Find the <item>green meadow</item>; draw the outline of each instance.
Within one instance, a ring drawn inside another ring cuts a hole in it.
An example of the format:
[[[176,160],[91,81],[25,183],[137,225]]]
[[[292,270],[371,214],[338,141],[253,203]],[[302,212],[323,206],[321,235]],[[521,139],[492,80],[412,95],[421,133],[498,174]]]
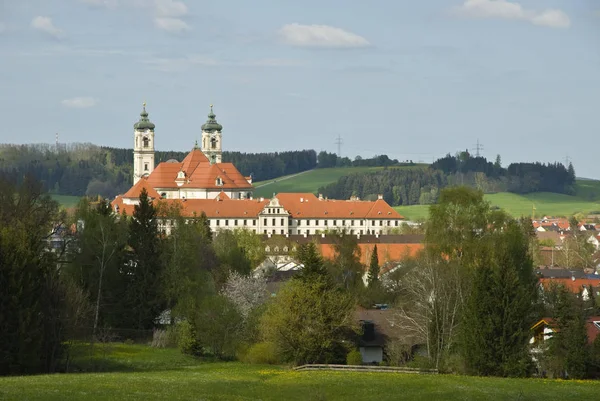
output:
[[[284,366],[250,365],[237,362],[210,362],[183,355],[176,349],[156,349],[141,345],[105,344],[99,348],[93,363],[105,371],[96,373],[77,373],[12,377],[0,377],[0,399],[10,401],[54,400],[59,401],[84,400],[88,401],[131,400],[225,400],[230,401],[271,400],[310,401],[359,400],[370,401],[401,400],[541,400],[546,401],[580,399],[595,400],[600,392],[600,382],[527,379],[486,378],[451,375],[425,375],[415,374],[317,371],[298,372]],[[79,357],[74,360],[75,367],[90,367],[93,361]]]
[[[577,181],[577,192],[574,196],[552,193],[546,193],[542,192],[523,195],[515,194],[506,192],[494,194],[486,194],[485,198],[491,205],[503,209],[513,216],[517,217],[526,216],[530,217],[534,216],[538,217],[547,216],[570,216],[578,213],[589,214],[592,212],[600,211],[600,202],[585,199],[596,199],[590,197],[595,193],[593,189],[598,188],[598,194],[600,194],[600,182],[594,181]],[[411,220],[427,218],[429,207],[425,205],[417,205],[413,206],[400,206],[395,208],[399,213]]]

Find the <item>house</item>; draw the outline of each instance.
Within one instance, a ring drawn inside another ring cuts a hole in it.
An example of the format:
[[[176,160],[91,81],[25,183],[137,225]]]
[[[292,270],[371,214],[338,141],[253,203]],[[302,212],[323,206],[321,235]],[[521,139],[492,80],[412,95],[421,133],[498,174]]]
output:
[[[354,314],[362,329],[362,333],[358,339],[358,346],[364,364],[378,364],[384,361],[384,349],[387,342],[394,337],[394,324],[391,316],[392,311],[388,309],[366,309],[359,307]]]
[[[531,329],[532,335],[529,342],[532,347],[537,348],[546,341],[552,338],[553,334],[557,331],[556,323],[554,319],[546,317],[534,324]],[[594,316],[587,318],[585,323],[588,344],[592,344],[598,335],[600,335],[600,316]]]
[[[577,294],[581,294],[582,299],[585,301],[589,300],[593,296],[595,297],[600,296],[600,276],[597,278],[577,278],[573,277],[567,278],[540,278],[539,283],[542,291],[553,285],[562,285],[571,292]]]

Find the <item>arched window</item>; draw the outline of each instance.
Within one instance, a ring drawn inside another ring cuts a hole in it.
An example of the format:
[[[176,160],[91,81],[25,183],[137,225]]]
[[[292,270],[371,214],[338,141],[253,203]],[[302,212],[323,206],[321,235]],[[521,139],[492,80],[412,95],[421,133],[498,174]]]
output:
[[[143,140],[143,146],[144,148],[148,148],[149,146],[149,139],[146,137],[144,137]]]
[[[210,141],[211,143],[211,149],[216,149],[217,145],[217,139],[213,137],[213,139],[212,137]]]

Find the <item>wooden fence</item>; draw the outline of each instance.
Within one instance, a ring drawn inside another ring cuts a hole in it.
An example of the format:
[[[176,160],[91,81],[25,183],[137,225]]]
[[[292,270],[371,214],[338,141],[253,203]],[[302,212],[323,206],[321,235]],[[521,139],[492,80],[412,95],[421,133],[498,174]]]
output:
[[[405,367],[394,367],[370,365],[346,365],[324,364],[307,364],[292,368],[297,371],[312,371],[323,370],[346,371],[380,372],[412,373],[417,374],[437,374],[439,373],[437,369],[424,369]]]

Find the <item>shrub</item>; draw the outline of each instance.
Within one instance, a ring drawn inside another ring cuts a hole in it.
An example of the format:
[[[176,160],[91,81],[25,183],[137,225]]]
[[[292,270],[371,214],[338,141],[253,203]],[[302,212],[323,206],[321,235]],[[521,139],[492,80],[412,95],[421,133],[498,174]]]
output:
[[[406,364],[409,360],[411,356],[411,349],[410,345],[401,342],[397,340],[389,341],[386,346],[386,362],[391,366],[402,366]]]
[[[361,365],[363,362],[361,353],[357,350],[352,350],[347,354],[346,359],[346,364],[349,365]]]
[[[196,334],[194,329],[191,323],[187,321],[183,321],[178,323],[176,331],[177,343],[178,348],[185,354],[197,355],[201,355],[201,347],[199,343],[196,338]]]
[[[254,364],[276,364],[280,363],[280,358],[279,358],[276,345],[270,342],[261,342],[253,345],[248,349],[243,357],[243,362]]]

